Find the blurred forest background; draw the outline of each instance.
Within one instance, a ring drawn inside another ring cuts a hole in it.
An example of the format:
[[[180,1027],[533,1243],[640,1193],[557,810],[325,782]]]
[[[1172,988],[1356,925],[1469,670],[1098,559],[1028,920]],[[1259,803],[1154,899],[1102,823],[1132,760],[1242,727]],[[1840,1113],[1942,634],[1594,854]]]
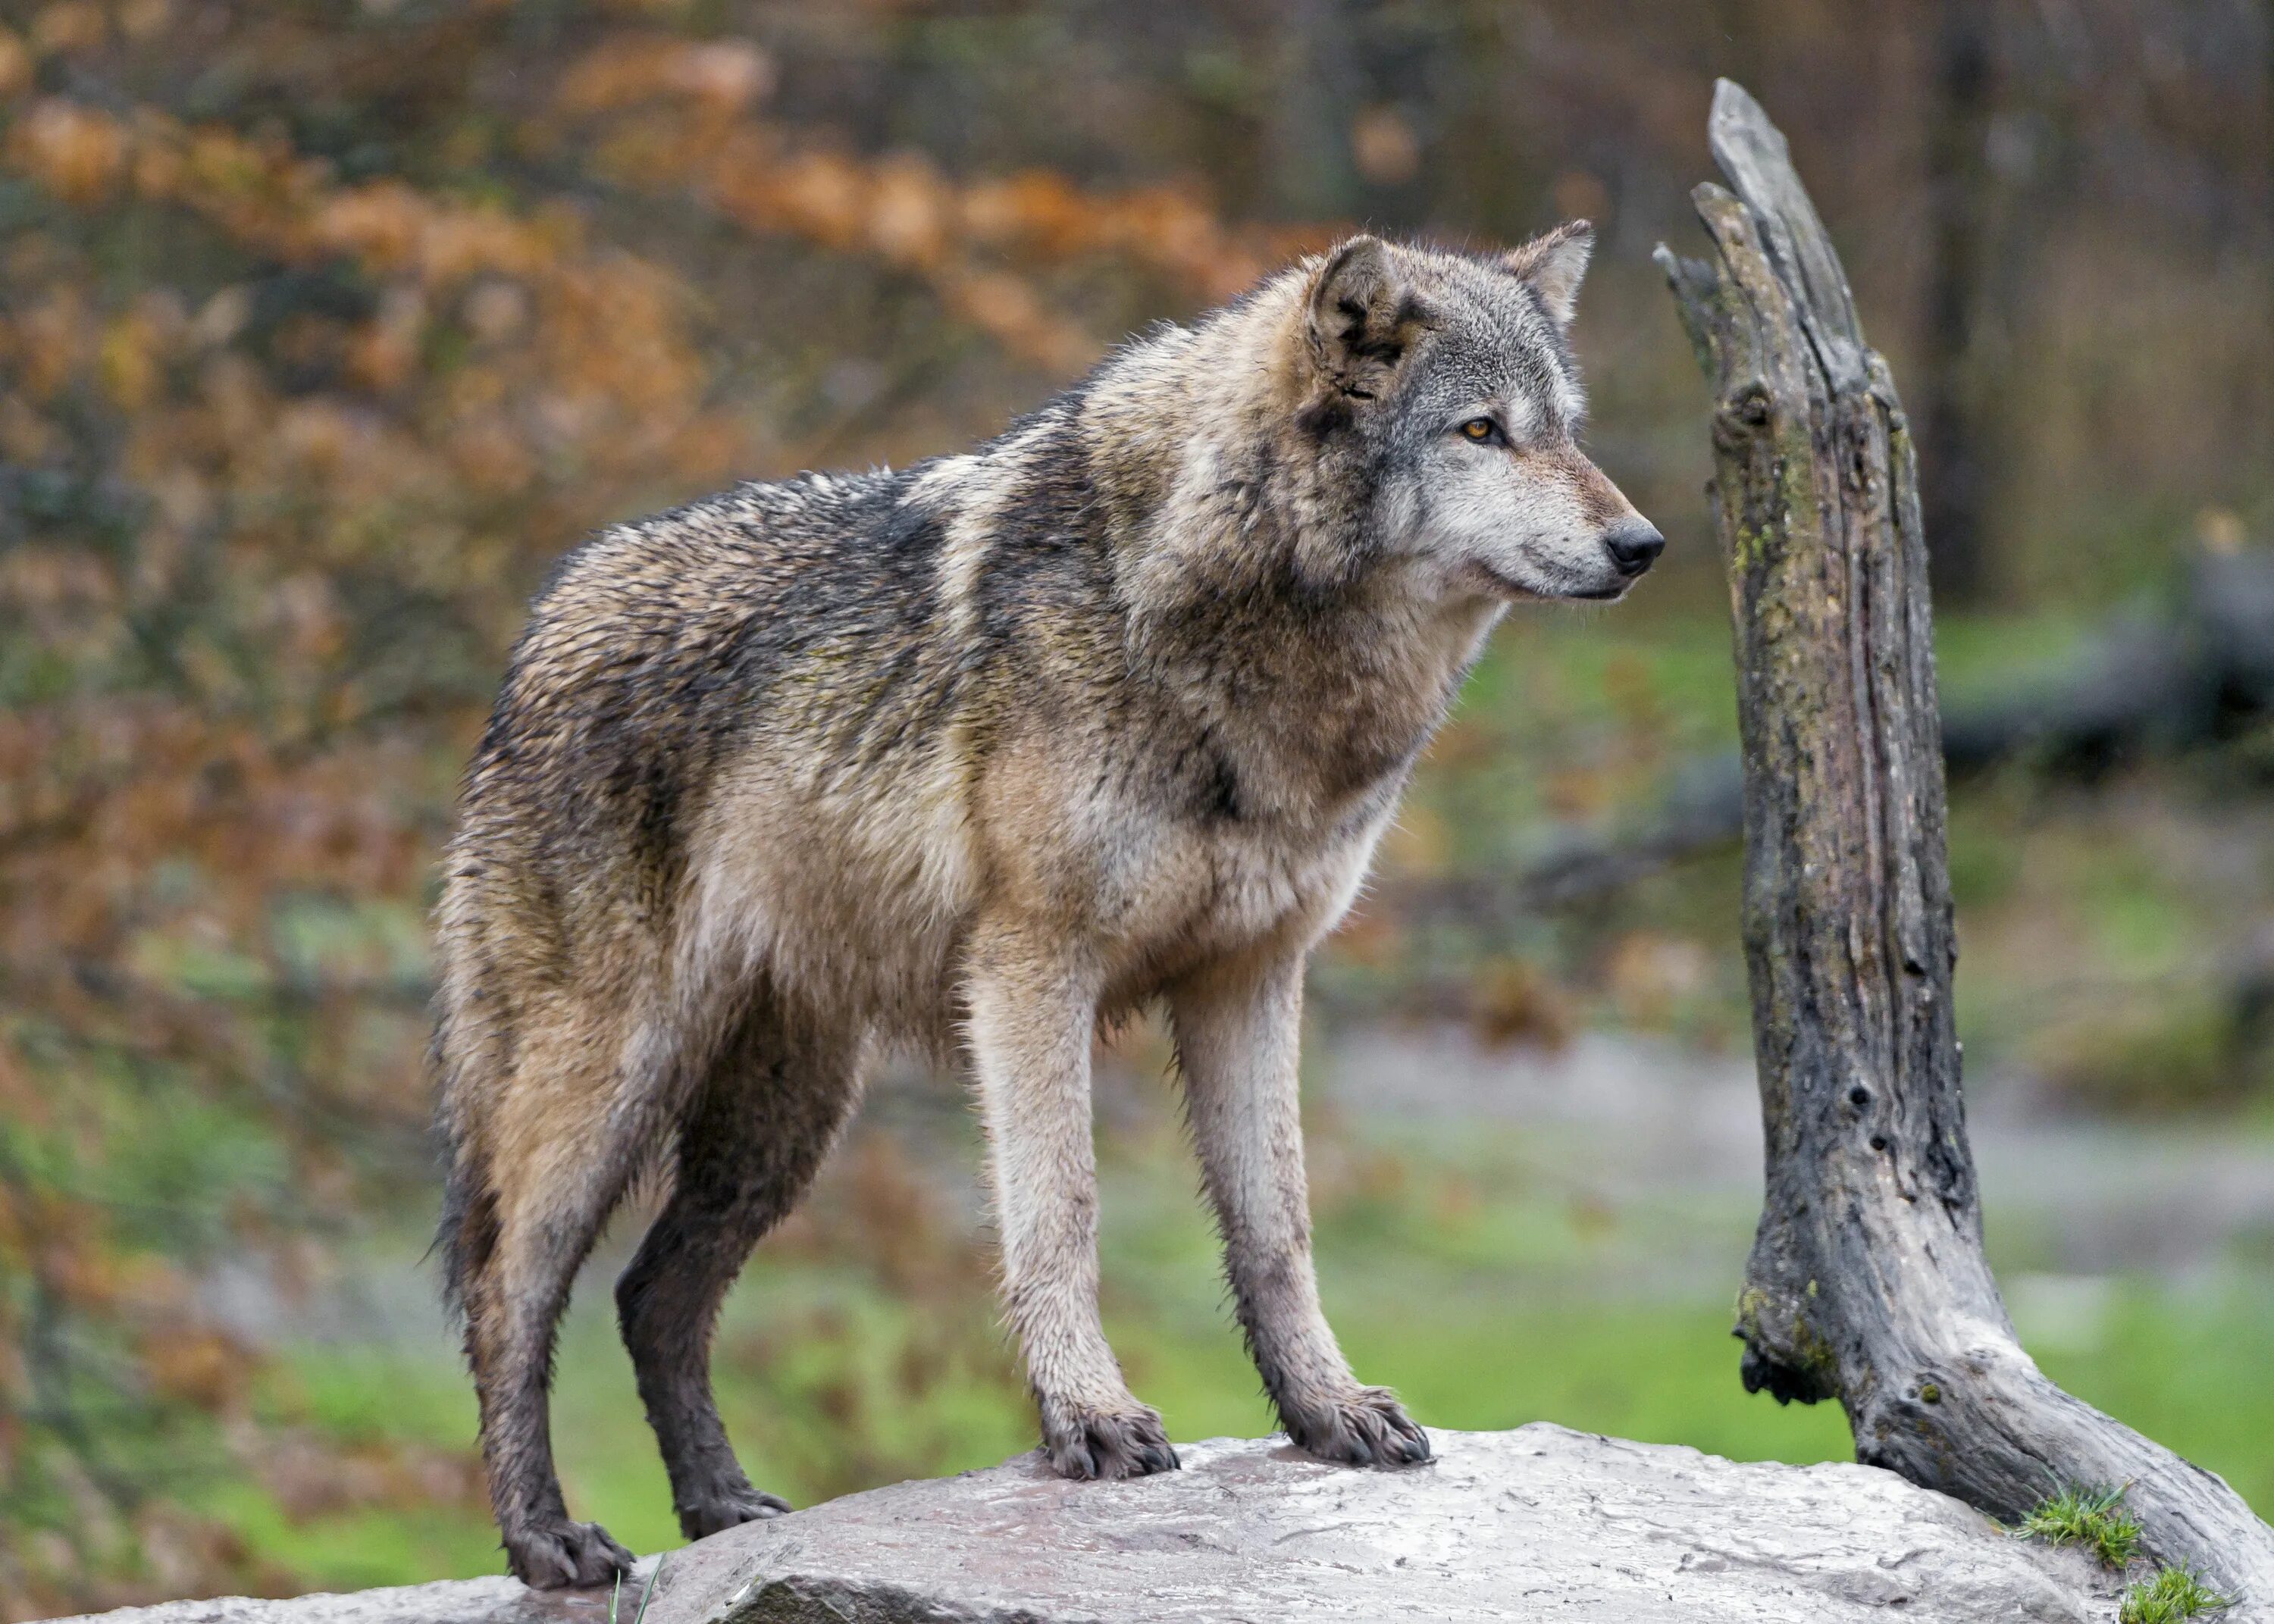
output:
[[[465,1387],[422,1255],[435,1198],[421,1070],[433,858],[505,651],[547,562],[590,528],[748,477],[922,457],[987,436],[1145,322],[1198,312],[1356,222],[1484,245],[1585,214],[1602,233],[1577,335],[1595,395],[1593,454],[1673,539],[1661,570],[1614,613],[1526,612],[1502,632],[1384,853],[1381,883],[1314,974],[1310,1113],[1324,1288],[1355,1361],[1442,1426],[1541,1418],[1762,1458],[1845,1457],[1841,1418],[1742,1394],[1728,1314],[1758,1192],[1726,755],[1735,737],[1724,594],[1706,526],[1707,400],[1648,252],[1662,237],[1690,252],[1713,76],[1740,78],[1786,129],[1922,432],[1947,703],[1969,752],[1954,811],[1963,1027],[1995,1257],[2031,1350],[2068,1387],[2274,1502],[2274,756],[2263,549],[2274,537],[2274,9],[2264,0],[1292,0],[923,4],[923,0],[0,0],[0,1620],[173,1595],[335,1588],[496,1570]],[[1033,1421],[993,1320],[970,1130],[952,1081],[891,1075],[810,1206],[760,1251],[719,1339],[725,1408],[754,1478],[802,1500],[1028,1447]],[[1154,1034],[1139,1032],[1102,1073],[1110,1320],[1135,1381],[1184,1438],[1269,1425],[1227,1319]],[[595,1278],[568,1327],[556,1419],[572,1504],[643,1550],[675,1543],[666,1489]]]

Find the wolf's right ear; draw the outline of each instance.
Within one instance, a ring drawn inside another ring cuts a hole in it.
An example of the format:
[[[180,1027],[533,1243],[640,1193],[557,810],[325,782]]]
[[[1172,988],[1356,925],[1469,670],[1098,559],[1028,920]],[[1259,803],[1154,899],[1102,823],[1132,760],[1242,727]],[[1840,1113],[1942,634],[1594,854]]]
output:
[[[1561,328],[1569,328],[1575,312],[1577,297],[1593,253],[1595,235],[1591,222],[1574,219],[1504,254],[1501,262],[1504,269],[1532,284],[1548,317]]]
[[[1312,357],[1323,382],[1338,394],[1367,400],[1386,393],[1419,313],[1410,289],[1397,272],[1388,244],[1369,234],[1348,241],[1329,256],[1313,278],[1306,302],[1306,335]]]

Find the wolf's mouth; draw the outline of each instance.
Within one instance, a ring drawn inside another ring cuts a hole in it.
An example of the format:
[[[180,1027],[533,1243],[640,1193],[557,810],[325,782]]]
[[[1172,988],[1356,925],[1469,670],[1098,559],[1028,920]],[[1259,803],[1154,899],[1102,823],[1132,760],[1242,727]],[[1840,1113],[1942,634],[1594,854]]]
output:
[[[1629,579],[1618,579],[1603,587],[1582,590],[1545,590],[1520,583],[1480,560],[1471,560],[1472,567],[1480,583],[1497,594],[1511,600],[1546,603],[1567,601],[1610,601],[1623,597],[1632,583]]]

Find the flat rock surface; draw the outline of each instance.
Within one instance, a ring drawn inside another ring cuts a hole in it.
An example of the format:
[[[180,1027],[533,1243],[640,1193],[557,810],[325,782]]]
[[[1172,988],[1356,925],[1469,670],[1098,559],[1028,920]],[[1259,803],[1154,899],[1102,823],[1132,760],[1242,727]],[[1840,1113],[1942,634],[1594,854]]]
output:
[[[1284,1624],[1284,1620],[1738,1620],[1825,1624],[1896,1620],[1946,1621],[2110,1620],[2114,1588],[2080,1555],[2015,1541],[1962,1504],[1864,1466],[1737,1464],[1686,1448],[1629,1443],[1539,1424],[1501,1433],[1434,1432],[1438,1460],[1402,1472],[1327,1467],[1275,1440],[1219,1440],[1185,1447],[1183,1471],[1126,1484],[1073,1484],[1048,1477],[1031,1455],[954,1478],[901,1484],[725,1533],[670,1554],[657,1582],[646,1624]],[[606,1593],[538,1598],[501,1579],[286,1602],[197,1602],[108,1615],[124,1624],[602,1624]]]
[[[509,1577],[500,1576],[338,1594],[319,1594],[282,1600],[237,1597],[132,1608],[64,1620],[57,1624],[87,1624],[98,1618],[104,1624],[607,1624],[610,1598],[606,1591],[534,1592]],[[627,1624],[636,1607],[627,1607],[622,1614]]]
[[[2011,1540],[1970,1508],[1871,1468],[1737,1464],[1683,1448],[1615,1441],[1538,1424],[1505,1433],[1435,1432],[1436,1462],[1404,1471],[1355,1470],[1316,1463],[1280,1441],[1216,1440],[1185,1448],[1183,1471],[1129,1483],[1075,1485],[1049,1477],[1030,1456],[955,1479],[909,1484],[849,1497],[790,1518],[735,1529],[670,1559],[649,1624],[933,1621],[1171,1621],[1616,1620],[1627,1624],[1660,1620],[2079,1620],[2111,1615],[2082,1560]]]

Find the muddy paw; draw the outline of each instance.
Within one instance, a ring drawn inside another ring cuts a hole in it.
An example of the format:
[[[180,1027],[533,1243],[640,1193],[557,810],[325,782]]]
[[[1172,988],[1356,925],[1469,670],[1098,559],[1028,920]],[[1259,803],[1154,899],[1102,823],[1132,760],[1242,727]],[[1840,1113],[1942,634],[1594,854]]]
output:
[[[591,1587],[610,1583],[633,1568],[636,1559],[596,1523],[579,1523],[563,1520],[531,1525],[508,1534],[505,1542],[509,1567],[515,1576],[531,1588],[542,1590]]]
[[[743,1523],[776,1517],[794,1509],[787,1500],[744,1484],[722,1489],[679,1511],[679,1520],[685,1537],[696,1540]]]
[[[1156,1412],[1142,1404],[1129,1411],[1104,1411],[1046,1400],[1043,1405],[1043,1448],[1051,1469],[1060,1476],[1081,1480],[1131,1478],[1178,1469],[1180,1463]]]
[[[1385,1388],[1365,1387],[1326,1402],[1301,1407],[1282,1406],[1282,1418],[1291,1439],[1299,1447],[1321,1459],[1344,1464],[1401,1466],[1427,1462],[1432,1455],[1427,1434],[1409,1418],[1393,1395]]]

